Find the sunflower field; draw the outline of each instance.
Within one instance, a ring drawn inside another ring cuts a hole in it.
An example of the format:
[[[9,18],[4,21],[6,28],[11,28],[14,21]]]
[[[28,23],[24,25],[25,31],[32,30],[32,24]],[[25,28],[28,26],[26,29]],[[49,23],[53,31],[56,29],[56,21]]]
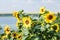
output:
[[[38,15],[38,19],[35,19],[27,14],[23,13],[24,11],[25,10],[19,11],[17,11],[13,12],[12,16],[13,14],[13,17],[15,17],[17,21],[16,24],[17,30],[10,30],[9,26],[7,24],[4,29],[4,33],[2,34],[0,34],[0,40],[60,40],[60,13],[55,14],[54,12],[49,11],[44,8],[46,7],[41,7],[40,10],[40,14]],[[31,14],[32,14],[32,13],[31,12]]]

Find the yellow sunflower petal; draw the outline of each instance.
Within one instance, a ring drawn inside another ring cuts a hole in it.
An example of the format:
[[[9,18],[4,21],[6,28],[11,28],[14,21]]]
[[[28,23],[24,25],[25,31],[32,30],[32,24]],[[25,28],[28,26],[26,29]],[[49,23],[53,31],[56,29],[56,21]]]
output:
[[[57,26],[57,29],[54,31],[58,32],[59,30],[59,25],[58,24],[54,24]]]
[[[14,17],[17,17],[18,12],[16,11],[14,11],[13,14]]]
[[[16,17],[17,20],[20,20],[19,14],[16,10],[14,13],[13,11],[13,16]]]
[[[19,34],[18,36],[18,40],[22,40],[22,34]]]
[[[14,38],[18,38],[18,33],[14,32],[13,34],[12,32],[12,37]]]
[[[23,26],[27,28],[31,27],[32,21],[30,17],[23,17],[22,20]]]
[[[41,7],[40,10],[40,14],[44,14],[45,10],[45,7]]]
[[[59,30],[59,25],[57,24],[55,24],[51,26],[51,30],[55,30],[57,33]]]
[[[3,40],[8,37],[6,36],[8,35],[3,35],[5,36],[2,36],[2,38]]]
[[[45,19],[46,23],[50,23],[54,21],[56,18],[56,17],[53,13],[49,13],[45,15]]]
[[[6,25],[4,29],[5,33],[8,34],[10,33],[10,29],[8,25]]]

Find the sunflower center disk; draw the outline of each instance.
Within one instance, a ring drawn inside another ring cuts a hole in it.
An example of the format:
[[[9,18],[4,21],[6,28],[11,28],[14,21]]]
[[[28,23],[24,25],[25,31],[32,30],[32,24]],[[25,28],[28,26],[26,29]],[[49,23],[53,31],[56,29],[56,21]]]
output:
[[[28,26],[29,22],[27,19],[25,22]]]
[[[56,30],[57,28],[56,24],[55,26],[54,24],[53,29]]]
[[[17,37],[20,38],[21,38],[21,36]]]
[[[44,11],[42,8],[42,13]]]
[[[54,17],[51,15],[49,15],[48,18],[50,20]]]
[[[16,36],[16,34],[13,35]]]
[[[6,30],[9,31],[9,29]]]

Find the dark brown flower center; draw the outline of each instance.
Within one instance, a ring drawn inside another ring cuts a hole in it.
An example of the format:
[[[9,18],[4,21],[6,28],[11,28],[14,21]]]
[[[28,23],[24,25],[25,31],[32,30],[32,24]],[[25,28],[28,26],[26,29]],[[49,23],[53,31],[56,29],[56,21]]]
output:
[[[20,38],[21,38],[21,36],[17,37]]]
[[[8,27],[6,31],[9,31]]]
[[[15,36],[16,36],[16,34],[12,35]]]
[[[42,9],[41,11],[43,12],[45,10]]]
[[[48,18],[50,20],[54,17],[51,15],[49,15]]]
[[[19,18],[20,18],[18,13],[17,16]]]
[[[29,24],[29,20],[26,20],[25,23],[28,24]]]
[[[53,29],[56,30],[57,28],[56,24],[55,26],[54,24]]]

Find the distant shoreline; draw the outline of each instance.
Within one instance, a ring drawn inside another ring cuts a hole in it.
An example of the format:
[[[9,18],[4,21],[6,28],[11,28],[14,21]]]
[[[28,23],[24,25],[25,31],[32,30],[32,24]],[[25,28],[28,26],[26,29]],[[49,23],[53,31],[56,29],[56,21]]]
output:
[[[0,14],[0,17],[5,16],[14,16],[10,13],[6,13],[8,14]],[[23,14],[35,15],[39,15],[39,13],[25,13]],[[60,14],[59,13],[59,15],[60,15]]]
[[[0,16],[12,16],[12,14],[0,14]]]
[[[6,14],[0,14],[0,16],[12,16],[12,14],[10,13]],[[40,13],[23,13],[26,14],[30,14],[33,15],[31,14],[35,15],[33,14],[37,15]]]

